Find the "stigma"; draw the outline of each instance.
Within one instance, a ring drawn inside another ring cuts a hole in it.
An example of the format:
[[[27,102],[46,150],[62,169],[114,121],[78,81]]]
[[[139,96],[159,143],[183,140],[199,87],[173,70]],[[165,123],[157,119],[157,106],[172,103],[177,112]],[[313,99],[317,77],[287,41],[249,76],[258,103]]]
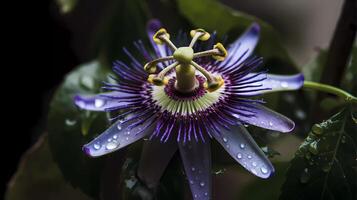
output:
[[[177,48],[174,43],[170,40],[170,36],[164,28],[160,28],[153,36],[153,41],[158,45],[166,44],[174,53],[170,56],[158,58],[147,63],[144,66],[145,71],[149,73],[148,82],[157,86],[163,86],[168,84],[169,80],[166,75],[174,69],[176,73],[174,86],[177,91],[183,93],[191,93],[200,85],[195,73],[197,71],[204,76],[206,80],[203,85],[205,90],[209,92],[213,92],[219,89],[225,83],[221,76],[212,74],[193,60],[195,58],[209,56],[219,61],[223,61],[227,57],[228,53],[222,44],[218,43],[210,50],[195,52],[194,51],[193,47],[198,40],[207,41],[210,37],[209,33],[202,29],[191,30],[190,35],[192,39],[189,45]],[[168,61],[170,60],[174,62],[157,73],[157,63]]]

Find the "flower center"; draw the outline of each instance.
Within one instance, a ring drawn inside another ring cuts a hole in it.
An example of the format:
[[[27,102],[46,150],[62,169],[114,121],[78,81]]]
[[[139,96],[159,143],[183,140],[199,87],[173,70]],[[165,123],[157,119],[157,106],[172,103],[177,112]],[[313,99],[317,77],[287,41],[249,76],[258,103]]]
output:
[[[200,72],[206,79],[206,82],[203,84],[205,89],[209,92],[213,92],[220,88],[224,84],[224,80],[219,76],[214,76],[201,66],[192,60],[194,58],[206,56],[211,56],[215,59],[220,61],[224,60],[227,55],[227,52],[221,43],[218,43],[210,50],[195,53],[192,47],[193,47],[197,40],[207,41],[211,35],[202,29],[197,29],[190,32],[192,39],[189,45],[190,46],[177,48],[170,40],[170,35],[162,28],[154,34],[153,39],[158,45],[167,44],[174,52],[172,56],[162,57],[145,64],[144,69],[149,73],[148,82],[149,82],[157,86],[167,85],[169,81],[165,75],[173,69],[175,69],[176,74],[175,89],[181,93],[192,93],[199,85],[198,81],[196,78],[196,70]],[[157,69],[156,64],[168,60],[174,60],[175,62],[165,68],[157,74],[156,73]]]

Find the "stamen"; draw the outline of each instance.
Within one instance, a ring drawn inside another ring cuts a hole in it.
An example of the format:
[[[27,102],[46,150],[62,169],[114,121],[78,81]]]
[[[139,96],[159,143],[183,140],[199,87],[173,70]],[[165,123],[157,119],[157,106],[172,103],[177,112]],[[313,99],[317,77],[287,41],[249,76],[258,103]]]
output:
[[[224,81],[222,77],[220,76],[212,76],[209,72],[195,62],[193,60],[191,63],[192,67],[193,66],[206,77],[207,81],[204,85],[205,89],[210,92],[216,91],[218,89],[224,84]]]
[[[179,63],[178,62],[174,62],[174,63],[168,66],[161,71],[160,72],[157,76],[157,77],[162,78],[166,75],[164,74],[166,74],[171,70],[176,67]]]
[[[164,77],[168,72],[174,68],[180,63],[176,62],[175,62],[170,65],[162,70],[159,74],[153,74],[149,75],[148,79],[146,80],[151,83],[158,86],[166,85],[168,82],[168,78]]]
[[[156,66],[158,63],[170,60],[172,60],[175,58],[172,56],[166,56],[168,57],[164,57],[153,60],[149,62],[144,65],[144,70],[147,72],[151,74],[156,72],[157,68]]]
[[[190,34],[192,38],[189,46],[177,48],[170,40],[170,36],[165,29],[162,28],[154,34],[153,39],[157,44],[161,44],[166,43],[174,52],[172,56],[157,59],[145,64],[144,68],[147,72],[151,73],[155,73],[157,69],[156,65],[157,63],[169,60],[175,60],[175,62],[164,69],[157,75],[153,74],[149,75],[148,82],[158,86],[166,85],[168,83],[168,79],[165,76],[169,71],[175,68],[176,70],[176,79],[175,86],[177,90],[184,93],[193,91],[197,85],[195,70],[198,70],[207,80],[204,86],[207,91],[212,92],[220,88],[224,83],[224,81],[221,76],[215,76],[211,75],[208,71],[192,60],[194,58],[206,56],[212,56],[215,60],[221,61],[225,59],[228,54],[226,50],[222,44],[218,43],[212,47],[213,49],[201,52],[194,53],[193,48],[192,48],[197,41],[200,40],[204,41],[210,39],[210,34],[202,29],[191,30]]]
[[[172,50],[176,50],[178,48],[171,42],[170,37],[171,36],[167,33],[166,29],[162,28],[156,32],[153,36],[153,38],[154,42],[160,45],[163,45],[161,44],[166,43]]]
[[[192,38],[192,39],[190,43],[189,47],[193,47],[197,40],[205,41],[209,39],[210,38],[210,34],[204,30],[202,29],[195,29],[197,30],[192,30],[191,29],[190,34]]]

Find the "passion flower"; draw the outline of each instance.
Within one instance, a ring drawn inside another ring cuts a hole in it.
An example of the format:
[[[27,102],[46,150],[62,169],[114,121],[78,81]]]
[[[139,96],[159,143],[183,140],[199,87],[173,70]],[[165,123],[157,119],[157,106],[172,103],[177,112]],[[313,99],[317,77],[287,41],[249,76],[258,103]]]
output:
[[[202,29],[197,29],[190,32],[192,40],[188,41],[187,37],[180,35],[174,42],[170,39],[170,35],[157,20],[151,20],[148,25],[148,34],[152,45],[152,49],[147,48],[141,41],[133,43],[142,57],[140,59],[124,48],[124,52],[128,57],[130,62],[115,61],[113,70],[120,78],[113,78],[116,83],[104,83],[103,89],[110,92],[89,96],[79,95],[75,97],[75,104],[81,109],[106,112],[121,111],[111,120],[115,121],[111,126],[96,138],[84,146],[83,150],[90,156],[95,157],[104,155],[120,149],[142,138],[148,138],[144,146],[140,164],[138,170],[138,177],[149,187],[155,187],[172,156],[178,148],[181,155],[186,174],[194,199],[211,199],[211,157],[210,150],[211,138],[217,140],[230,155],[248,171],[261,178],[268,178],[274,171],[273,166],[252,138],[244,126],[248,124],[267,129],[283,132],[290,132],[295,126],[293,121],[265,107],[264,102],[253,97],[269,92],[300,89],[304,79],[301,74],[288,76],[272,75],[265,72],[255,72],[262,63],[262,58],[250,56],[258,41],[260,28],[258,24],[251,25],[242,36],[229,46],[228,50],[220,43],[215,43],[215,34],[210,34]],[[173,43],[184,43],[188,46],[178,47]],[[140,62],[143,58],[146,62]]]

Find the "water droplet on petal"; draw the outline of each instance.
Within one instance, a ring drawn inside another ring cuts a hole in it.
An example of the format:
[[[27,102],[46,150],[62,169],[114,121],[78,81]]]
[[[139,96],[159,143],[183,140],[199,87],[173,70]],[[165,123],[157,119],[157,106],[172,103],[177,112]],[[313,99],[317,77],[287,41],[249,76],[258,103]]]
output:
[[[223,137],[223,141],[226,143],[228,141],[227,138]]]
[[[269,126],[273,126],[273,124],[270,120],[269,125]]]
[[[208,193],[206,192],[203,194],[206,196],[208,196]]]
[[[110,142],[112,141],[112,138],[108,138],[107,141]]]
[[[241,143],[240,146],[241,149],[244,149],[245,148],[245,144]]]
[[[285,82],[281,82],[281,87],[286,88],[289,86],[287,82],[283,81]]]
[[[195,181],[191,180],[189,182],[191,185],[195,183],[193,182]]]
[[[106,144],[106,148],[107,150],[111,150],[115,149],[118,145],[118,144],[114,142],[110,142]]]
[[[113,138],[115,141],[118,137],[118,135],[116,133],[114,136],[113,134]]]
[[[258,163],[254,162],[251,164],[255,167],[258,165],[256,164]]]
[[[268,173],[268,169],[264,167],[261,167],[261,172],[264,174]]]
[[[194,171],[196,170],[195,167],[192,167],[191,170]]]
[[[100,107],[104,106],[105,102],[104,100],[100,99],[95,99],[94,105],[96,108],[100,108]]]
[[[204,182],[200,182],[200,186],[202,187],[206,184]]]
[[[241,159],[242,158],[242,154],[240,153],[238,153],[237,156],[238,159]]]
[[[122,128],[120,124],[118,124],[117,127],[118,130],[121,130]]]
[[[249,160],[250,159],[253,157],[250,155],[247,156]]]
[[[93,146],[95,150],[99,150],[101,147],[102,146],[98,143],[94,144]]]

